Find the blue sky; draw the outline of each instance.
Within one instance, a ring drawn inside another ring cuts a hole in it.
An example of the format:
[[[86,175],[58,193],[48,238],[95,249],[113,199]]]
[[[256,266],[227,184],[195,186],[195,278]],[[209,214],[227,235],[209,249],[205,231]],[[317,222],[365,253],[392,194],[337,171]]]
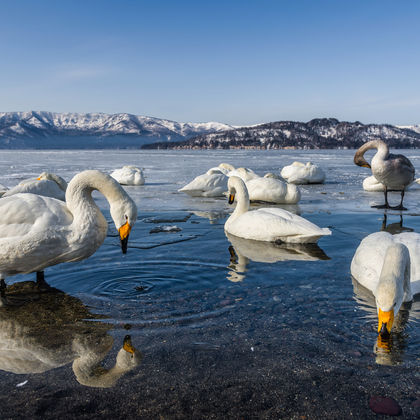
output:
[[[420,124],[420,58],[419,1],[332,0],[176,1],[110,1],[104,0],[64,1],[36,0],[30,1],[0,0],[0,111],[44,110],[62,112],[123,112],[160,117],[180,121],[219,121],[239,125],[281,120],[306,121],[316,117],[335,117],[341,120],[398,124]]]

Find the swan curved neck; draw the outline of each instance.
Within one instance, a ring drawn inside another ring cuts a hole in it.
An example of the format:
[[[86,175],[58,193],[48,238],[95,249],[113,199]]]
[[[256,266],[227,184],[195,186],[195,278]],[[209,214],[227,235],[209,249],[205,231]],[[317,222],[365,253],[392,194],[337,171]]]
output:
[[[118,183],[109,176],[99,171],[93,170],[88,170],[78,174],[69,182],[66,192],[66,202],[68,209],[72,212],[75,219],[82,218],[84,221],[89,218],[89,212],[92,211],[98,216],[98,211],[102,216],[102,214],[92,197],[93,190],[97,190],[102,193],[110,204],[122,199],[124,198]]]
[[[101,355],[86,355],[74,360],[72,367],[78,381],[83,385],[93,387],[108,388],[113,386],[129,369],[119,366],[117,362],[111,369],[105,369],[99,365],[102,359]]]
[[[238,177],[231,177],[229,180],[229,191],[233,190],[235,195],[236,203],[237,201],[236,207],[231,216],[232,219],[235,218],[248,211],[250,202],[249,199],[249,195],[245,183]]]
[[[364,155],[367,150],[373,149],[377,149],[377,152],[374,157],[375,159],[379,158],[379,159],[383,160],[387,158],[389,154],[389,149],[386,143],[381,140],[377,139],[378,140],[373,140],[366,143],[359,148],[356,153],[354,157],[354,163],[359,166],[366,166],[370,167],[370,164],[364,159]]]

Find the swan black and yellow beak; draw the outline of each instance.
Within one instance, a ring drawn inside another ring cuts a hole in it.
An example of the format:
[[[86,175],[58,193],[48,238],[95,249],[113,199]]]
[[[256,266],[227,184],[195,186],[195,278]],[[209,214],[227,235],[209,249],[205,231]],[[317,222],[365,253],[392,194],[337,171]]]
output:
[[[235,199],[235,195],[234,193],[230,193],[229,195],[228,202],[229,204],[233,204],[233,203]]]
[[[379,307],[378,318],[378,333],[382,336],[380,337],[386,338],[390,335],[394,319],[394,314],[393,310],[387,311],[382,311]]]
[[[131,227],[129,223],[127,221],[124,225],[119,228],[119,232],[121,244],[122,252],[124,255],[127,251],[128,243],[128,239],[131,229]]]
[[[39,178],[36,178],[36,180],[41,180],[41,177],[37,177]]]
[[[123,345],[123,349],[129,353],[133,354],[135,353],[135,349],[132,345],[131,341],[131,337],[130,335],[126,335],[124,339]]]

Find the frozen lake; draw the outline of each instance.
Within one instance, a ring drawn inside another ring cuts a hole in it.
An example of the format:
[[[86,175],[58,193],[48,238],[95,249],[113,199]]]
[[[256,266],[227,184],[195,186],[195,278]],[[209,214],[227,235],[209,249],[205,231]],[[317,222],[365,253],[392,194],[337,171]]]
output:
[[[0,363],[1,401],[4,418],[34,414],[43,418],[53,418],[71,408],[76,417],[93,418],[111,414],[116,418],[134,414],[148,418],[251,418],[297,418],[301,415],[310,418],[370,418],[368,402],[371,395],[392,396],[402,407],[405,418],[416,418],[420,406],[418,392],[420,349],[420,297],[404,308],[402,327],[393,333],[390,352],[376,350],[377,324],[373,296],[352,283],[349,265],[357,247],[366,235],[387,228],[394,232],[403,228],[420,232],[420,185],[408,191],[404,202],[408,210],[403,213],[379,210],[369,207],[383,202],[383,193],[364,193],[361,183],[371,170],[354,166],[353,151],[144,151],[122,150],[92,151],[27,151],[0,151],[0,183],[10,187],[43,171],[57,173],[68,181],[77,173],[86,169],[98,169],[108,173],[124,165],[143,167],[147,183],[140,187],[125,187],[139,208],[138,220],[130,236],[127,255],[122,255],[105,199],[97,193],[95,198],[111,224],[105,243],[93,256],[81,262],[56,265],[45,270],[46,282],[63,293],[37,297],[20,296],[18,309],[0,309],[1,330],[15,331],[2,340],[3,348],[12,349],[10,359]],[[230,243],[224,233],[224,222],[232,209],[224,199],[194,198],[176,191],[195,177],[222,162],[251,168],[260,175],[278,170],[296,160],[311,161],[324,169],[327,179],[324,185],[301,186],[302,198],[298,205],[281,206],[333,231],[332,236],[322,238],[318,243],[320,250],[305,258],[277,250],[269,261],[263,260],[268,248],[253,250],[252,257],[243,255],[240,243]],[[126,334],[130,334],[132,343],[143,355],[143,363],[116,377],[108,389],[96,388],[94,380],[81,380],[73,363],[82,352],[110,369]],[[420,174],[420,151],[408,150],[403,153],[409,157]],[[178,232],[150,233],[157,226],[177,226]],[[33,274],[7,278],[8,284],[35,279]],[[399,195],[391,195],[391,204],[398,203]],[[35,354],[37,358],[23,366],[23,362]]]

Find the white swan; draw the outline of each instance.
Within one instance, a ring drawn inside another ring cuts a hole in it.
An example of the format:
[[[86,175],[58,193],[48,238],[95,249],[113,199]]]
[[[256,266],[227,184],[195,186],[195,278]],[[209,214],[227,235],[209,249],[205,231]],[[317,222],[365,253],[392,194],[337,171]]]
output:
[[[244,182],[238,177],[230,177],[228,182],[229,198],[229,203],[232,204],[236,198],[237,204],[235,209],[226,222],[224,228],[226,232],[239,237],[261,241],[295,243],[316,243],[321,236],[330,235],[331,231],[326,228],[321,228],[301,217],[279,208],[261,208],[253,211],[249,211],[249,196]]]
[[[38,178],[34,179],[30,179],[23,181],[16,186],[10,189],[3,194],[3,197],[7,197],[21,193],[28,193],[40,195],[47,197],[52,197],[64,201],[65,199],[65,192],[67,187],[67,183],[64,179],[57,175],[52,173],[42,172]]]
[[[325,180],[325,174],[323,170],[316,165],[312,164],[311,162],[303,163],[295,161],[290,165],[284,167],[281,171],[281,175],[288,183],[297,184],[306,184],[323,183]]]
[[[121,185],[134,186],[144,185],[145,179],[142,170],[134,166],[127,165],[115,170],[111,173],[111,177],[117,180]]]
[[[89,170],[77,174],[68,185],[65,203],[55,199],[32,194],[19,194],[0,199],[0,276],[2,288],[5,288],[4,278],[20,273],[40,272],[49,266],[64,262],[79,261],[92,255],[102,243],[106,236],[108,225],[105,218],[91,196],[93,190],[99,190],[109,202],[111,216],[120,235],[122,250],[126,252],[129,233],[137,218],[137,209],[135,204],[119,184],[110,176],[95,170]]]
[[[115,365],[109,369],[102,367],[101,363],[113,347],[114,340],[108,333],[112,325],[97,321],[100,317],[90,313],[87,307],[78,299],[53,288],[47,293],[39,293],[36,300],[27,298],[36,286],[33,282],[21,282],[10,285],[10,299],[16,299],[20,304],[0,309],[0,370],[20,375],[31,375],[45,372],[72,363],[73,371],[79,383],[87,386],[104,388],[113,386],[123,375],[140,364],[142,357],[141,353],[133,347],[130,338],[126,336],[116,358]]]
[[[394,318],[397,314],[403,302],[410,301],[415,294],[420,293],[420,234],[412,232],[405,232],[400,234],[392,235],[387,232],[378,232],[369,235],[363,239],[356,251],[351,264],[351,274],[360,284],[372,292],[375,296],[378,314],[378,331],[383,335],[389,335],[392,327]]]
[[[270,203],[285,204],[295,204],[299,202],[301,196],[299,188],[295,185],[287,183],[275,178],[271,174],[267,174],[263,177],[254,178],[246,182],[246,187],[251,201],[261,201]]]
[[[385,186],[384,195],[385,193],[385,204],[372,207],[381,208],[391,208],[399,210],[407,210],[403,206],[403,200],[406,187],[414,181],[415,170],[409,159],[403,155],[398,155],[390,154],[388,146],[383,141],[378,139],[366,143],[357,150],[354,157],[354,163],[359,166],[371,168],[372,173],[377,180]],[[387,191],[401,191],[401,201],[399,205],[395,207],[391,207],[388,202]],[[377,149],[377,152],[372,159],[370,165],[364,158],[364,153],[371,149]]]
[[[227,190],[227,181],[228,179],[226,175],[216,167],[210,169],[204,174],[200,175],[195,178],[189,183],[177,191],[186,193],[191,196],[214,197],[222,196]]]
[[[227,177],[231,177],[235,176],[240,178],[245,182],[247,182],[252,179],[259,178],[260,178],[260,176],[256,174],[253,170],[248,168],[240,167],[228,172]]]

